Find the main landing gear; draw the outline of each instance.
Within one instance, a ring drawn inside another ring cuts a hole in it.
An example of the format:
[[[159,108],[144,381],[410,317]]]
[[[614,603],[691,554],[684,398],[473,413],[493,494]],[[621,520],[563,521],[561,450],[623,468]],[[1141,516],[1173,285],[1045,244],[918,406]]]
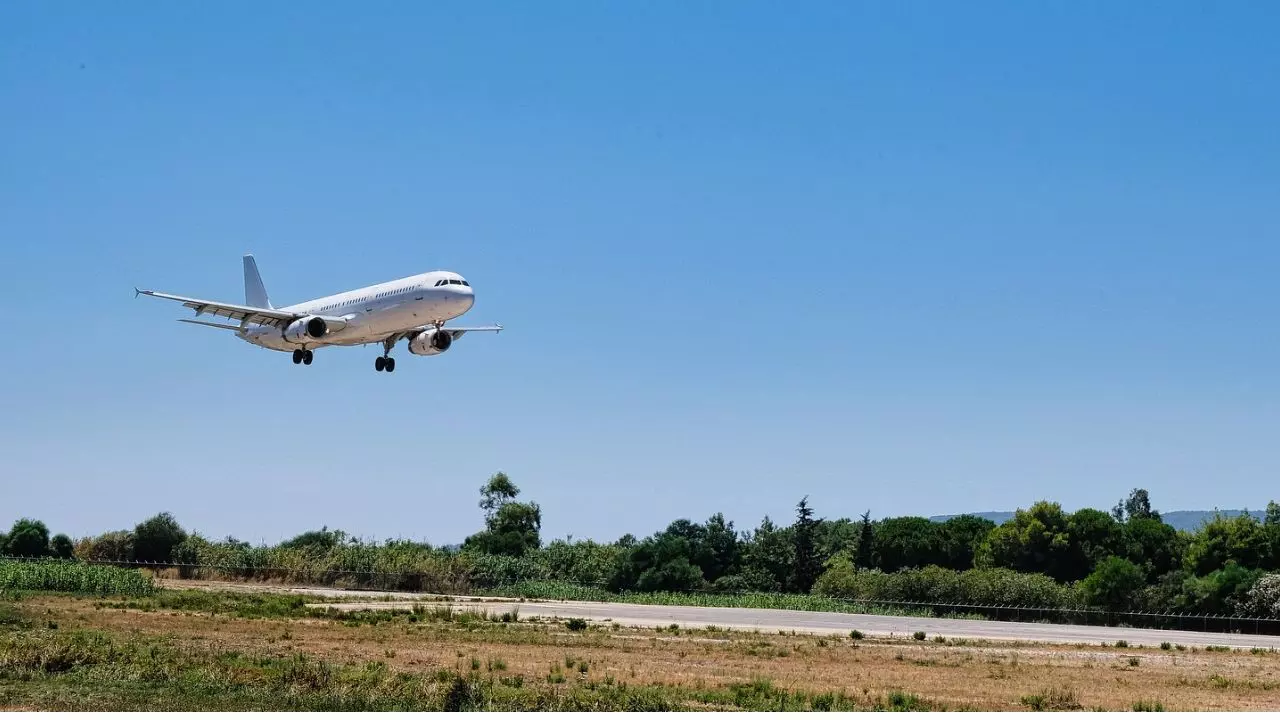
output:
[[[374,366],[376,371],[380,372],[384,371],[389,372],[394,372],[395,366],[395,359],[388,356],[398,338],[397,336],[393,336],[383,341],[384,349],[384,354],[376,358]]]
[[[292,356],[293,362],[295,365],[300,364],[311,365],[313,360],[313,351],[309,350],[294,349]]]

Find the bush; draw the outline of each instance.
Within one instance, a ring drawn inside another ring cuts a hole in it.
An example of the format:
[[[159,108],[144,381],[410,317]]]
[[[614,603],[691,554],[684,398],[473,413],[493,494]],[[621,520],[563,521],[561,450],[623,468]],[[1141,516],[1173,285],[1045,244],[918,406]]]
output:
[[[1280,618],[1280,573],[1273,573],[1260,577],[1247,592],[1244,607],[1247,613],[1255,617],[1272,618]]]
[[[1083,600],[1091,606],[1104,607],[1113,610],[1126,610],[1132,607],[1138,594],[1146,585],[1145,574],[1142,569],[1130,561],[1119,557],[1111,556],[1100,562],[1094,572],[1081,581],[1080,588]]]
[[[815,585],[814,592],[825,596],[864,601],[898,601],[966,605],[1013,605],[1029,607],[1076,607],[1080,605],[1079,594],[1073,587],[1059,584],[1044,575],[1019,573],[1006,569],[970,570],[959,572],[938,567],[904,570],[894,573],[856,570],[847,554],[839,554],[828,562],[827,569]]]
[[[588,626],[586,619],[576,618],[571,618],[566,621],[565,625],[567,629],[576,632],[586,630]]]
[[[75,558],[86,561],[126,561],[131,559],[133,555],[133,538],[132,533],[125,531],[112,531],[93,538],[86,538],[77,543],[74,552]]]

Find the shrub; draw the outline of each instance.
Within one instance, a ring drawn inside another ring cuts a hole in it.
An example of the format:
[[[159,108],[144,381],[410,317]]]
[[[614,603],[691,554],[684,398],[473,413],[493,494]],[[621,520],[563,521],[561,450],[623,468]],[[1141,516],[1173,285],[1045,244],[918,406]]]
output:
[[[926,633],[923,631],[917,631],[913,633],[913,638],[918,641],[922,641],[926,639]]]
[[[851,639],[856,640],[861,640],[865,637],[864,633],[856,629],[850,631],[850,635]]]
[[[565,625],[568,630],[576,632],[586,630],[588,626],[587,620],[580,618],[571,618],[566,621]]]
[[[1111,556],[1100,562],[1095,570],[1079,584],[1083,599],[1088,605],[1108,608],[1114,610],[1125,610],[1131,607],[1138,592],[1146,586],[1145,572],[1134,563],[1122,558]]]

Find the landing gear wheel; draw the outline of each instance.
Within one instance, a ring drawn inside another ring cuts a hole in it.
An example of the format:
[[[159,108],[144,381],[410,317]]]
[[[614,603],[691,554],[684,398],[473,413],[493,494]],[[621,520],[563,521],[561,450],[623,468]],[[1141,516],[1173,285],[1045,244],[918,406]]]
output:
[[[382,372],[387,366],[388,359],[380,356],[375,359],[375,371]]]
[[[307,365],[311,365],[313,361],[313,351],[309,350],[305,350],[302,359],[303,364]]]
[[[385,372],[394,372],[395,368],[395,362],[394,358],[389,357],[385,359]]]
[[[294,364],[300,364],[303,360],[304,354],[302,350],[295,349],[292,354],[292,359]]]

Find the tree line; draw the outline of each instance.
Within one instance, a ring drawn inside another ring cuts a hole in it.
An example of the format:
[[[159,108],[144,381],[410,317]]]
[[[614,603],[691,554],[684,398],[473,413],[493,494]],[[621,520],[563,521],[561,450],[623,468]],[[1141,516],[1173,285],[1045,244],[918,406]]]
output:
[[[1071,606],[1177,613],[1249,614],[1280,618],[1280,504],[1270,502],[1264,518],[1216,516],[1194,531],[1180,531],[1164,522],[1144,489],[1135,489],[1108,512],[1087,508],[1068,513],[1057,502],[1039,501],[1001,525],[969,514],[938,522],[911,516],[871,520],[869,511],[856,518],[819,518],[807,497],[799,499],[791,522],[783,526],[766,516],[751,530],[739,530],[719,512],[699,523],[685,517],[642,539],[627,534],[613,542],[561,539],[545,543],[541,536],[542,514],[539,504],[520,500],[520,490],[504,473],[495,474],[479,489],[483,527],[455,550],[398,540],[370,544],[326,527],[272,546],[255,547],[232,538],[214,542],[182,528],[170,514],[164,512],[134,527],[72,542],[65,534],[50,538],[44,524],[25,518],[0,538],[0,549],[11,555],[43,555],[94,560],[135,560],[243,567],[314,567],[355,572],[411,573],[488,586],[533,579],[562,581],[622,592],[689,591],[819,594],[865,600]]]

